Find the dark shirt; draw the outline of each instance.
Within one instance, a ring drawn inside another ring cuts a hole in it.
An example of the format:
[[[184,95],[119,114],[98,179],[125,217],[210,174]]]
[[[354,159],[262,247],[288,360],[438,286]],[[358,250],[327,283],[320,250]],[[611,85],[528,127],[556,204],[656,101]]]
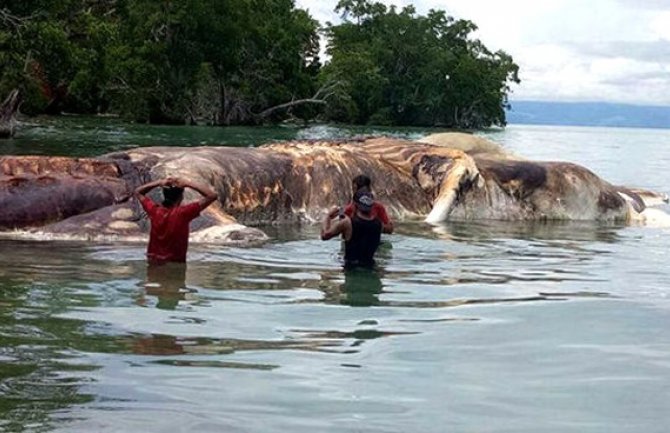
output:
[[[350,240],[345,242],[345,267],[348,268],[360,266],[365,267],[373,267],[375,262],[373,257],[379,245],[382,231],[382,223],[376,218],[372,220],[365,220],[355,215],[351,218],[352,226],[352,232]]]

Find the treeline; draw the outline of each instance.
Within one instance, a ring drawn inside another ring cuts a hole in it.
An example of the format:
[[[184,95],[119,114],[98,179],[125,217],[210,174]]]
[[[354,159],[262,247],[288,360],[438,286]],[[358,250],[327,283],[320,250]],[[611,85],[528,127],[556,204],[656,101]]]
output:
[[[455,19],[438,10],[421,17],[411,5],[400,10],[366,0],[341,0],[336,8],[343,22],[322,26],[305,11],[295,7],[294,0],[0,0],[0,96],[18,87],[23,96],[22,112],[29,114],[69,112],[87,114],[115,113],[132,120],[155,123],[190,123],[224,125],[275,122],[289,118],[365,124],[414,125],[436,125],[459,128],[476,128],[504,124],[510,84],[519,82],[517,64],[503,51],[493,53],[471,35],[477,28],[471,21]],[[324,65],[319,57],[319,35],[326,36],[328,60]]]

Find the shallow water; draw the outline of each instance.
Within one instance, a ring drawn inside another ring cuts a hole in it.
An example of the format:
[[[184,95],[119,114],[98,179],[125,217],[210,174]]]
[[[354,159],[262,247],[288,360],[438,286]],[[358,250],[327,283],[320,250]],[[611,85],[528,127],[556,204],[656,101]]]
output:
[[[434,229],[419,223],[399,224],[398,233],[384,238],[376,272],[342,273],[339,243],[317,241],[317,226],[266,227],[274,241],[256,248],[215,248],[192,245],[187,267],[146,268],[143,244],[105,245],[0,241],[0,431],[119,432],[446,432],[665,432],[669,424],[670,370],[670,282],[668,229],[588,223],[478,223],[450,223]],[[539,159],[559,159],[582,163],[612,182],[669,191],[670,131],[516,126],[484,134],[522,155]],[[360,132],[321,127],[290,132],[310,136]],[[124,144],[101,142],[93,155]],[[25,146],[32,131],[13,142],[14,147]],[[410,137],[418,131],[397,131]]]

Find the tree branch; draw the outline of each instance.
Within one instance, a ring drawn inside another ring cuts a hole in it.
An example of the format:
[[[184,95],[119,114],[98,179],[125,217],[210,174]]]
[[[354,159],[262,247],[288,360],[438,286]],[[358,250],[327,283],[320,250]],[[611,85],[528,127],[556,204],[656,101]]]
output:
[[[21,17],[14,15],[6,8],[2,8],[0,11],[0,21],[8,27],[10,27],[18,31],[21,27],[26,27],[29,22],[35,17],[33,15],[26,17]]]
[[[260,119],[263,119],[267,117],[271,114],[279,110],[290,108],[294,106],[306,104],[316,104],[323,105],[327,104],[327,99],[335,95],[342,84],[339,80],[334,82],[328,83],[323,86],[310,98],[294,100],[271,107],[263,111],[256,116]]]

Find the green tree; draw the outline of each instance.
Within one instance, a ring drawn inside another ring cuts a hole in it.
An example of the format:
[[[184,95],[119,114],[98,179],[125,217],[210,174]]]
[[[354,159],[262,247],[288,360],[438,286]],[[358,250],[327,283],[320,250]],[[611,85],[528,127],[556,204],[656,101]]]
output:
[[[280,119],[289,114],[311,116],[312,112],[300,107],[315,94],[319,67],[317,22],[304,11],[296,8],[293,0],[220,0],[213,2],[202,0],[26,0],[20,2],[0,0],[0,93],[5,94],[14,88],[20,88],[26,101],[22,111],[32,113],[70,111],[83,113],[114,112],[136,120],[161,123],[203,122],[219,124],[250,123]]]
[[[326,117],[339,121],[358,123],[374,123],[408,125],[438,125],[461,128],[478,128],[494,125],[505,125],[505,112],[511,83],[518,83],[518,67],[510,56],[501,50],[493,54],[479,41],[470,36],[477,28],[471,21],[457,20],[441,11],[432,10],[425,16],[418,15],[411,5],[401,10],[365,0],[341,0],[336,7],[344,22],[336,25],[328,25],[326,32],[329,42],[327,50],[332,60],[322,70],[322,81],[338,80],[344,83],[344,94],[328,107]]]
[[[407,125],[442,125],[450,127],[473,128],[505,124],[505,108],[511,83],[518,82],[518,67],[503,50],[493,53],[471,35],[477,28],[471,21],[455,19],[438,10],[421,17],[411,5],[400,10],[367,0],[341,0],[336,7],[344,22],[325,27],[331,61],[322,68],[319,57],[319,23],[289,0],[0,0],[0,96],[20,88],[24,101],[24,113],[116,113],[133,120],[158,123],[254,124],[291,118],[311,119],[316,117],[343,122]]]
[[[4,94],[14,87],[22,90],[25,102],[22,109],[28,113],[57,112],[64,108],[76,111],[94,111],[102,105],[104,97],[101,84],[105,83],[103,58],[105,45],[113,29],[105,17],[109,7],[106,1],[63,0],[57,1],[28,0],[19,2],[0,0],[0,92]]]
[[[226,0],[214,2],[203,0],[176,0],[161,2],[150,0],[138,0],[125,3],[122,13],[121,38],[110,48],[110,56],[114,58],[111,78],[118,110],[152,122],[176,122],[204,120],[209,123],[226,124],[253,123],[261,121],[257,114],[272,106],[294,98],[302,98],[314,91],[315,78],[318,71],[318,23],[301,10],[295,9],[293,0]]]

